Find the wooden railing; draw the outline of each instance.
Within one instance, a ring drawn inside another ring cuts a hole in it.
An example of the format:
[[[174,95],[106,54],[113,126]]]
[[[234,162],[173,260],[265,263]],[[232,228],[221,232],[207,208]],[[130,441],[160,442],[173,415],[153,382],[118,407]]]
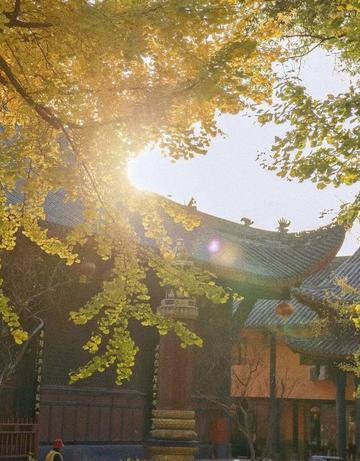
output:
[[[6,419],[0,419],[0,460],[27,460],[30,452],[34,458],[36,458],[38,449],[38,424],[32,418],[10,418]]]

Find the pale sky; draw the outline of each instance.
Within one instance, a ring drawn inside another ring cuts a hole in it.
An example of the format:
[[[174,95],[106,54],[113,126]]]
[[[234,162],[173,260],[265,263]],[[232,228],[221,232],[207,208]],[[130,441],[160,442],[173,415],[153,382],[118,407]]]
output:
[[[188,203],[191,197],[196,198],[198,210],[237,222],[243,217],[250,217],[254,222],[254,227],[273,230],[277,227],[277,220],[283,217],[291,220],[290,232],[314,229],[329,223],[334,214],[330,214],[320,220],[320,214],[323,210],[332,209],[337,210],[341,202],[351,200],[356,191],[354,187],[330,188],[319,190],[310,182],[289,182],[276,176],[276,174],[262,169],[256,159],[258,152],[269,151],[275,135],[281,134],[282,127],[274,125],[260,126],[255,120],[240,114],[233,116],[227,115],[220,118],[219,123],[227,138],[217,137],[212,143],[207,155],[186,161],[182,160],[172,163],[161,155],[158,150],[146,151],[129,165],[129,177],[137,187],[155,192],[167,196],[180,203]],[[349,84],[349,77],[336,71],[333,57],[327,57],[324,51],[316,50],[302,64],[300,74],[311,95],[319,98],[346,90]],[[356,226],[348,234],[339,254],[350,255],[359,247],[360,226]]]

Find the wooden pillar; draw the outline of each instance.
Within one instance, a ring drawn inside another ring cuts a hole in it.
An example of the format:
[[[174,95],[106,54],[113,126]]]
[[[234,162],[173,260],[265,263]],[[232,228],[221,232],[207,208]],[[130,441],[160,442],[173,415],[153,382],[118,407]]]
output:
[[[346,401],[345,397],[346,379],[346,373],[336,367],[336,433],[336,442],[337,456],[345,458],[346,454]]]
[[[182,348],[179,338],[173,333],[160,337],[157,379],[157,398],[156,407],[152,415],[152,429],[150,433],[151,437],[148,441],[149,452],[151,461],[193,461],[196,450],[196,443],[197,435],[195,431],[195,413],[192,409],[192,347]],[[177,298],[173,290],[168,290],[167,298],[163,299],[158,310],[160,314],[186,323],[191,330],[198,316],[198,309],[193,298]]]
[[[293,418],[292,431],[292,445],[293,459],[298,459],[299,457],[299,401],[295,399],[292,403],[292,414]]]
[[[298,436],[298,449],[299,459],[304,459],[306,458],[305,454],[306,442],[307,439],[306,434],[306,415],[305,402],[303,401],[299,401],[299,415]]]
[[[356,392],[355,403],[355,426],[356,436],[355,434],[356,440],[356,459],[360,461],[360,397],[359,392]],[[355,391],[360,391],[360,377],[354,377],[355,385]]]
[[[276,364],[277,360],[276,353],[276,334],[272,332],[269,335],[270,346],[269,369],[269,423],[267,443],[266,456],[269,459],[276,459],[278,456],[278,448],[279,426],[279,418],[276,384]]]
[[[34,455],[37,460],[39,452],[39,424],[40,408],[41,386],[43,374],[43,365],[44,343],[44,339],[45,333],[42,325],[39,335],[39,340],[36,359],[36,374],[35,378],[36,382],[35,401],[34,412],[34,422],[35,426],[34,443]]]
[[[162,410],[190,410],[192,407],[191,397],[192,391],[192,348],[189,347],[185,349],[181,348],[180,340],[174,333],[170,333],[165,336],[160,336],[159,351],[158,388],[157,409]],[[186,322],[188,327],[192,330],[192,323]]]

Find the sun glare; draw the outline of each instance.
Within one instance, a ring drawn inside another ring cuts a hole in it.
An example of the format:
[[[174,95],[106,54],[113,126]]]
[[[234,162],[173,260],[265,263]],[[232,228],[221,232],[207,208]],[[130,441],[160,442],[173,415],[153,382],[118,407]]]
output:
[[[164,195],[168,195],[168,163],[163,159],[158,151],[154,150],[145,149],[135,157],[128,161],[127,172],[128,179],[131,185],[139,190],[158,193]]]
[[[144,190],[146,189],[139,179],[138,171],[138,167],[139,157],[137,157],[130,160],[129,160],[127,168],[127,173],[128,179],[131,185],[136,188],[140,190]]]

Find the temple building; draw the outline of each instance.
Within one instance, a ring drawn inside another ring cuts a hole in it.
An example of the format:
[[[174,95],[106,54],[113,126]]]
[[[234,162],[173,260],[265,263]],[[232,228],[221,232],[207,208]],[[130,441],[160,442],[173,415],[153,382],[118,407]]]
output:
[[[354,457],[359,454],[360,407],[354,393],[359,381],[353,373],[344,371],[341,365],[352,362],[353,354],[360,348],[360,336],[352,325],[330,325],[325,333],[321,326],[319,315],[330,305],[335,309],[345,308],[359,300],[354,290],[346,291],[338,281],[344,280],[355,290],[360,290],[360,249],[351,258],[337,258],[323,270],[307,278],[300,286],[291,290],[290,296],[276,299],[257,299],[240,332],[238,342],[234,344],[232,372],[232,397],[246,397],[249,402],[249,411],[252,417],[252,428],[258,451],[263,451],[269,441],[269,424],[272,400],[273,411],[276,416],[273,420],[273,453],[279,452],[282,459],[304,459],[311,454],[338,455],[344,458],[352,449]],[[244,376],[250,376],[244,388]],[[316,333],[316,326],[321,330]]]
[[[189,259],[216,274],[219,282],[239,292],[244,298],[240,304],[212,305],[202,299],[178,298],[154,283],[151,289],[153,307],[163,314],[183,320],[202,336],[205,346],[201,349],[180,350],[177,340],[171,336],[160,339],[156,332],[136,324],[130,326],[140,348],[132,380],[121,387],[115,386],[112,371],[106,372],[74,385],[68,383],[69,371],[85,361],[81,346],[88,336],[87,328],[80,328],[67,321],[67,312],[82,304],[89,296],[89,285],[69,293],[62,307],[48,311],[44,316],[42,359],[39,383],[39,337],[35,341],[27,362],[19,371],[32,379],[14,379],[13,383],[0,398],[3,417],[26,418],[33,423],[33,431],[38,434],[42,454],[55,438],[60,437],[65,441],[65,459],[79,461],[87,459],[114,459],[145,456],[145,450],[154,461],[165,459],[190,460],[197,456],[211,457],[214,444],[232,446],[241,454],[247,455],[246,442],[231,429],[231,416],[216,403],[222,401],[247,401],[252,433],[258,453],[270,443],[274,453],[281,450],[289,458],[294,455],[301,459],[328,439],[328,450],[343,454],[344,435],[339,435],[339,425],[351,412],[354,388],[353,377],[338,370],[334,365],[355,351],[359,345],[358,338],[342,338],[338,341],[331,336],[324,338],[314,337],[307,326],[317,318],[315,305],[321,304],[329,286],[334,288],[332,272],[350,277],[352,268],[359,264],[359,254],[337,266],[335,257],[343,242],[345,231],[341,226],[331,225],[313,231],[294,233],[265,231],[198,212],[202,224],[190,233],[175,224],[171,231],[174,239],[181,239]],[[71,227],[81,221],[78,207],[63,204],[61,194],[53,194],[46,203],[47,221],[53,226]],[[269,435],[269,419],[281,414],[278,430]],[[292,314],[283,316],[277,307],[283,304]],[[243,389],[244,377],[254,368],[248,383]],[[215,423],[228,418],[228,428]],[[98,268],[97,281],[101,280],[101,268]],[[0,447],[0,459],[7,456]],[[0,423],[0,443],[3,436]]]

